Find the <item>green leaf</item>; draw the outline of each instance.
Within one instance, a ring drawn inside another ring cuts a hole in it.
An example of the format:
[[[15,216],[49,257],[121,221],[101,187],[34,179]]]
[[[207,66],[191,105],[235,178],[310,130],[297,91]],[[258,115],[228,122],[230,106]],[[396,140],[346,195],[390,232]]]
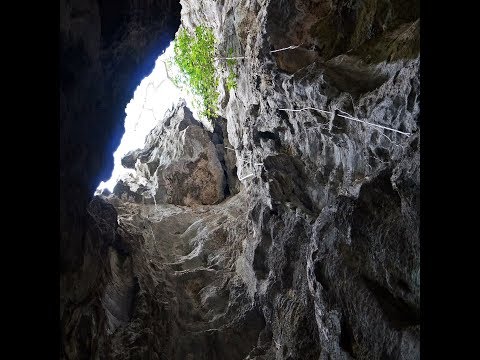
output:
[[[212,29],[205,26],[199,26],[194,29],[194,34],[189,34],[186,29],[181,29],[178,34],[174,44],[174,61],[179,67],[182,73],[186,78],[188,83],[192,89],[193,94],[199,96],[202,100],[201,112],[208,117],[215,117],[218,110],[218,104],[219,94],[217,91],[218,78],[216,75],[216,68],[214,62],[215,39]]]

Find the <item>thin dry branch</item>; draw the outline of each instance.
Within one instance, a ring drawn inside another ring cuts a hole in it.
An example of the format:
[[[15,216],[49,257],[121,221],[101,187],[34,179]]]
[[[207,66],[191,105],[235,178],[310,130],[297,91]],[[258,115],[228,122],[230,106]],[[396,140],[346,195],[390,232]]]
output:
[[[367,121],[356,118],[349,116],[340,114],[336,114],[340,117],[342,117],[346,119],[355,121],[366,124],[367,125],[384,129],[388,130],[402,134],[406,136],[410,136],[412,134],[398,130],[388,127],[368,122]],[[307,110],[313,110],[329,114],[333,114],[333,112],[315,108],[311,107],[304,107],[306,108],[298,109],[280,109],[278,110],[284,111],[288,111],[297,112]],[[338,110],[341,112],[346,113],[340,110]]]
[[[298,45],[293,46],[295,45],[293,45],[283,48],[279,49],[270,51],[270,53],[280,52],[281,51],[295,49],[301,46],[302,45],[304,44],[302,43]]]

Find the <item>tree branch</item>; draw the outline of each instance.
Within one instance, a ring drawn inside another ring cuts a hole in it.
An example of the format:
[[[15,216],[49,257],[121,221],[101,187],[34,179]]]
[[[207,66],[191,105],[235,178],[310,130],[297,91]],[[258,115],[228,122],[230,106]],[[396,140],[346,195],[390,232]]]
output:
[[[286,50],[295,49],[301,46],[303,43],[300,44],[295,46],[291,45],[291,46],[275,50],[270,51],[270,53],[273,53],[282,51]]]
[[[412,134],[410,133],[404,132],[388,127],[376,124],[371,123],[357,118],[340,114],[337,114],[338,116],[346,119],[355,121],[363,123],[367,125],[384,129],[388,130],[402,134],[406,136],[410,136]],[[306,108],[298,109],[280,109],[278,110],[284,111],[288,111],[297,112],[307,110],[313,110],[318,111],[324,113],[333,114],[333,112],[315,108],[311,107],[304,107]],[[341,112],[346,113],[340,110],[338,110]]]

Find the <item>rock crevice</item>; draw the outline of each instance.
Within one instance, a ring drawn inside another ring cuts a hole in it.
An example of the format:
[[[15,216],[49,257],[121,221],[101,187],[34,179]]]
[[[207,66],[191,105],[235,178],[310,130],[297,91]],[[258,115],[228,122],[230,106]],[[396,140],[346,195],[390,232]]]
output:
[[[98,7],[71,9],[64,3],[61,31],[64,37],[62,84],[64,171],[64,201],[62,257],[65,265],[61,278],[62,357],[66,359],[241,359],[245,360],[344,359],[420,359],[420,245],[419,241],[420,187],[420,141],[419,14],[417,1],[373,0],[357,3],[345,0],[317,1],[182,0],[181,22],[186,29],[203,24],[213,27],[221,52],[230,47],[239,55],[237,89],[226,90],[223,72],[220,80],[221,108],[211,133],[196,120],[182,101],[148,134],[145,147],[127,154],[121,161],[132,173],[117,184],[112,195],[94,197],[87,208],[87,184],[96,179],[101,164],[91,159],[95,140],[78,147],[67,145],[73,131],[92,123],[91,112],[80,112],[75,94],[97,94],[84,103],[100,114],[124,99],[117,86],[100,103],[105,88],[80,79],[74,69],[80,68],[88,79],[104,76],[118,85],[130,75],[122,71],[142,55],[147,43],[158,35],[141,32],[162,27],[157,18],[175,7],[173,2],[155,1],[114,7],[103,1]],[[97,25],[94,32],[85,35],[82,23],[71,21],[76,15]],[[340,113],[407,133],[407,135],[340,117]],[[311,110],[293,112],[280,109],[318,108],[338,115]],[[77,185],[82,202],[69,205]],[[270,51],[298,44],[296,48],[274,53]],[[112,62],[116,50],[123,56]]]

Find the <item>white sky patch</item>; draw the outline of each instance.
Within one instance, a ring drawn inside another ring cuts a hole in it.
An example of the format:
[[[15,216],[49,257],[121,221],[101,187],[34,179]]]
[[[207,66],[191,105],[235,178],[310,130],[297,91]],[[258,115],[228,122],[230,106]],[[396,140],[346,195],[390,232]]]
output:
[[[151,74],[143,79],[137,88],[132,99],[127,105],[125,111],[126,115],[125,122],[125,133],[122,138],[119,146],[113,155],[114,159],[114,168],[110,179],[99,184],[97,191],[106,188],[111,191],[121,177],[125,174],[134,170],[124,168],[121,164],[121,158],[130,151],[143,148],[145,144],[145,138],[158,122],[163,120],[166,111],[176,105],[181,98],[185,99],[195,118],[200,120],[210,129],[210,125],[198,116],[198,111],[193,105],[193,99],[190,95],[178,88],[167,78],[165,65],[162,61],[173,58],[174,52],[173,40],[170,45],[165,51],[157,60],[154,69]],[[173,67],[169,69],[169,75],[173,78],[176,74],[177,69]]]

